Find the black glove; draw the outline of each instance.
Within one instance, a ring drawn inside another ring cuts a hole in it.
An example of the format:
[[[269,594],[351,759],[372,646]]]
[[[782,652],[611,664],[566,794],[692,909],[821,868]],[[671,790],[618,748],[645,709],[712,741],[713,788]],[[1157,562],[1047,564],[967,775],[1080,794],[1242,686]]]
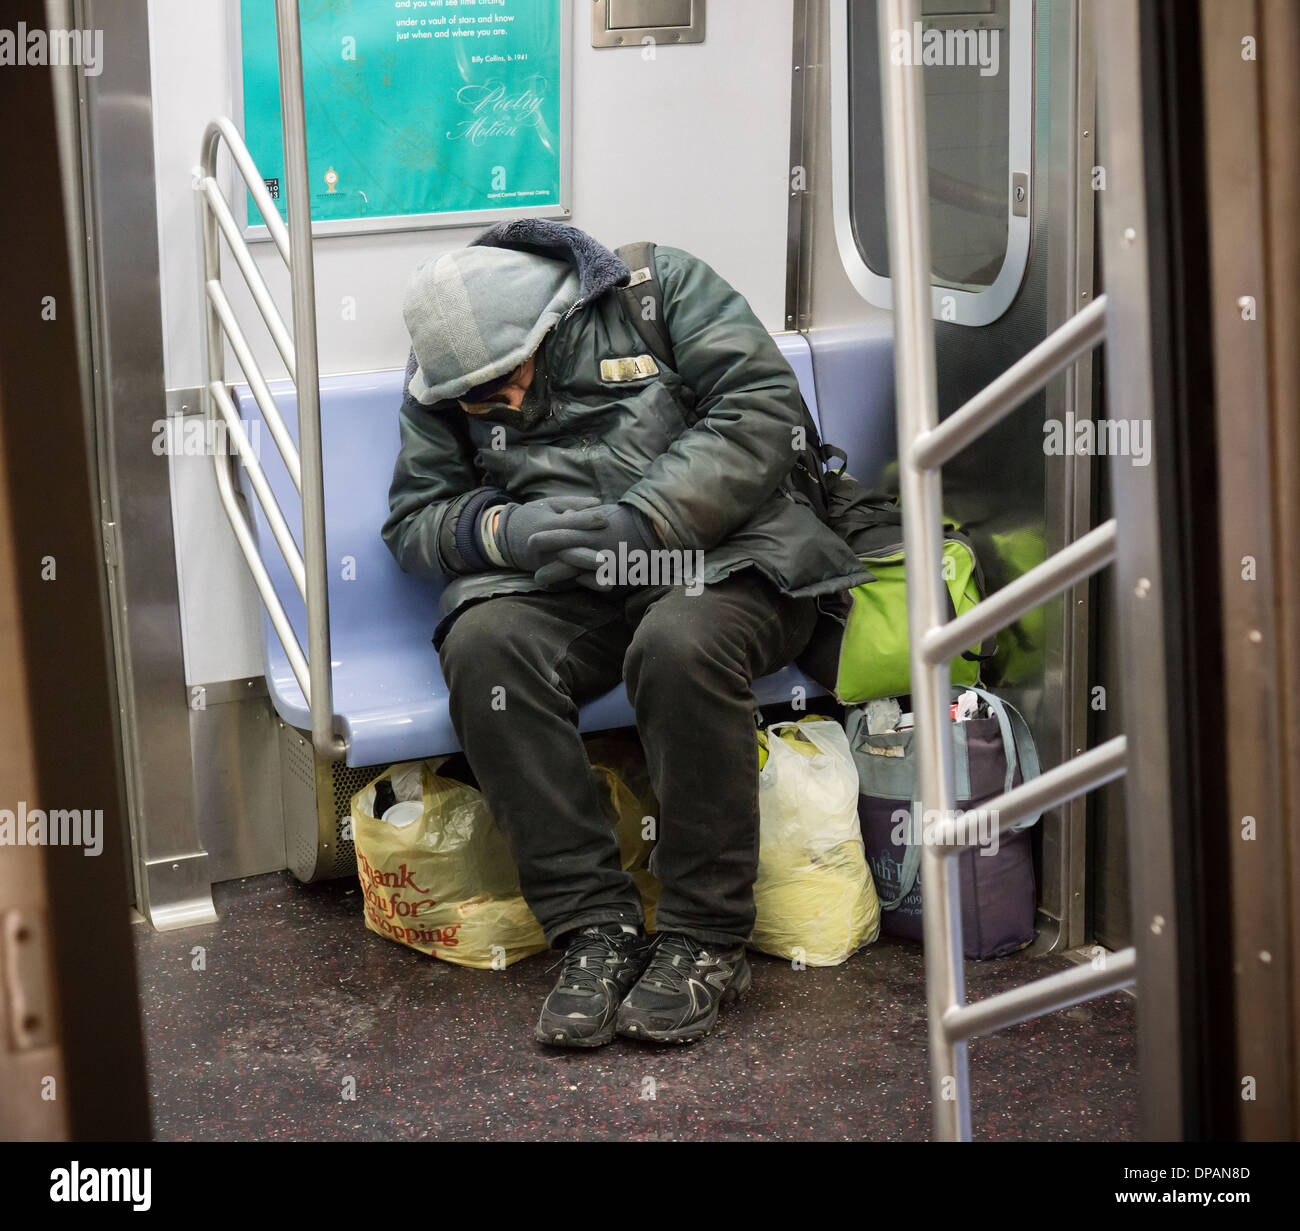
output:
[[[596,497],[560,496],[502,506],[492,535],[494,546],[510,567],[534,573],[556,554],[544,550],[535,542],[541,533],[596,531],[607,524]]]

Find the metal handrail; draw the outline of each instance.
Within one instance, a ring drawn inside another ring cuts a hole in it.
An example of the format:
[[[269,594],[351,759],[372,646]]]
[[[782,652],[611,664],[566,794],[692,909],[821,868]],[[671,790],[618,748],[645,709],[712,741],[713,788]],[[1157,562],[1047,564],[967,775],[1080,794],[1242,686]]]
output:
[[[972,1006],[965,1003],[961,914],[956,857],[970,846],[957,840],[949,687],[951,660],[969,646],[1108,565],[1115,557],[1117,522],[1106,522],[958,617],[947,620],[947,592],[940,569],[943,529],[941,465],[1104,338],[1106,315],[1104,295],[1075,316],[948,419],[939,424],[930,283],[930,252],[925,111],[919,66],[892,63],[892,32],[918,28],[919,0],[881,0],[879,20],[889,238],[895,313],[897,411],[904,543],[908,558],[908,611],[918,802],[922,817],[941,817],[925,835],[921,851],[922,907],[934,1131],[941,1141],[970,1138],[970,1104],[966,1039],[1118,989],[1136,981],[1135,951],[1116,953],[1102,969],[1083,968],[1037,980]],[[1126,772],[1127,743],[1122,736],[1071,759],[987,804],[982,811],[997,818],[1000,834],[1025,817],[1083,793]]]
[[[1116,549],[1117,521],[1110,519],[1038,564],[959,616],[931,628],[921,641],[921,656],[930,665],[950,662],[970,646],[976,645],[1058,594],[1073,587],[1113,561]]]
[[[1104,338],[1107,300],[1104,294],[1072,317],[945,420],[917,438],[912,447],[912,457],[917,466],[928,469],[942,464],[1044,387],[1060,371],[1095,346]]]
[[[314,747],[323,756],[334,760],[346,754],[347,744],[335,731],[330,642],[314,276],[298,0],[275,0],[288,219],[287,229],[238,130],[226,116],[211,120],[202,137],[198,199],[201,217],[205,379],[202,389],[204,413],[209,423],[222,422],[249,476],[251,486],[306,608],[308,648],[305,654],[265,567],[233,486],[228,458],[213,454],[218,496],[310,711]],[[224,236],[297,391],[298,444],[292,439],[222,285],[220,240]],[[292,335],[281,316],[237,226],[229,204],[216,179],[216,159],[224,143],[288,268],[292,301]],[[303,546],[301,554],[241,423],[224,379],[224,342],[227,337],[300,499]]]
[[[224,385],[214,382],[209,388],[249,476],[255,495],[259,501],[300,595],[305,603],[307,595],[304,564],[295,541],[266,478],[260,462],[247,437],[232,398]]]
[[[989,1033],[1033,1018],[1045,1012],[1058,1011],[1098,996],[1113,993],[1133,984],[1136,977],[1136,949],[1129,947],[1099,959],[1096,965],[1081,966],[1029,982],[971,1004],[951,1007],[943,1016],[943,1028],[947,1036],[954,1041]]]
[[[221,326],[230,340],[240,366],[246,377],[295,488],[300,492],[302,484],[300,458],[297,446],[290,435],[273,396],[242,330],[221,284],[217,277],[211,277],[204,284],[205,296],[210,310],[215,312]]]
[[[241,236],[230,208],[216,181],[209,176],[202,181],[202,187],[208,206],[214,214],[257,305],[269,329],[291,379],[296,379],[296,357],[290,335],[267,286],[252,258],[251,252]]]
[[[1122,734],[1067,760],[1054,768],[1027,780],[973,810],[976,815],[995,819],[999,838],[1011,831],[1024,819],[1059,805],[1124,775],[1127,764],[1127,739]],[[955,818],[935,823],[925,840],[946,854],[957,855],[970,848]]]

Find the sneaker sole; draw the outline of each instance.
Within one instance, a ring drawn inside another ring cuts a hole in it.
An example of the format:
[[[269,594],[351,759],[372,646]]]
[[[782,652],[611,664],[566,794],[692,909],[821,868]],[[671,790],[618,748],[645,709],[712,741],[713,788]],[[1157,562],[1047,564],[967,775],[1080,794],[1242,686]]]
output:
[[[615,1039],[615,1022],[612,1018],[608,1025],[591,1036],[567,1036],[560,1030],[547,1031],[540,1023],[535,1027],[534,1040],[549,1047],[574,1049],[591,1048],[607,1045]]]
[[[752,973],[747,959],[722,994],[712,1014],[708,1018],[689,1026],[666,1031],[654,1031],[636,1022],[626,1026],[616,1022],[616,1035],[636,1041],[673,1044],[688,1044],[701,1040],[712,1032],[722,1009],[739,1001],[752,987]]]

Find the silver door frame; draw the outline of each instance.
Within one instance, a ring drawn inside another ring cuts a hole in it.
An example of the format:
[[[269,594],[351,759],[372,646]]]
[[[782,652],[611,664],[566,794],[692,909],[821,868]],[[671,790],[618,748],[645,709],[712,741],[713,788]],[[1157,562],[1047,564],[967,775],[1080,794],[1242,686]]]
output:
[[[138,909],[161,931],[215,919],[206,854],[197,830],[168,459],[153,452],[156,425],[166,418],[148,14],[147,7],[102,0],[75,0],[70,13],[76,27],[104,31],[103,71],[97,76],[78,75],[80,138],[94,419],[99,458],[100,505],[119,704],[119,718]]]

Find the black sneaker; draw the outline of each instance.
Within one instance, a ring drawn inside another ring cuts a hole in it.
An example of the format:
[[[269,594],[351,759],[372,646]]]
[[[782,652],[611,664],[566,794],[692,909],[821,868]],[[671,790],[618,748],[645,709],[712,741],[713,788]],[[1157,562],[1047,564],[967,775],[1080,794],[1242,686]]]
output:
[[[677,933],[660,933],[648,965],[618,1010],[616,1028],[618,1034],[629,1038],[668,1043],[689,1043],[705,1037],[714,1028],[721,1006],[735,1002],[749,990],[753,979],[743,943],[719,948]]]
[[[616,1016],[620,1002],[645,967],[653,942],[639,929],[635,934],[624,931],[619,923],[586,926],[570,936],[566,949],[561,976],[545,1001],[535,1032],[536,1041],[557,1047],[596,1047],[610,1042],[614,1037]]]

